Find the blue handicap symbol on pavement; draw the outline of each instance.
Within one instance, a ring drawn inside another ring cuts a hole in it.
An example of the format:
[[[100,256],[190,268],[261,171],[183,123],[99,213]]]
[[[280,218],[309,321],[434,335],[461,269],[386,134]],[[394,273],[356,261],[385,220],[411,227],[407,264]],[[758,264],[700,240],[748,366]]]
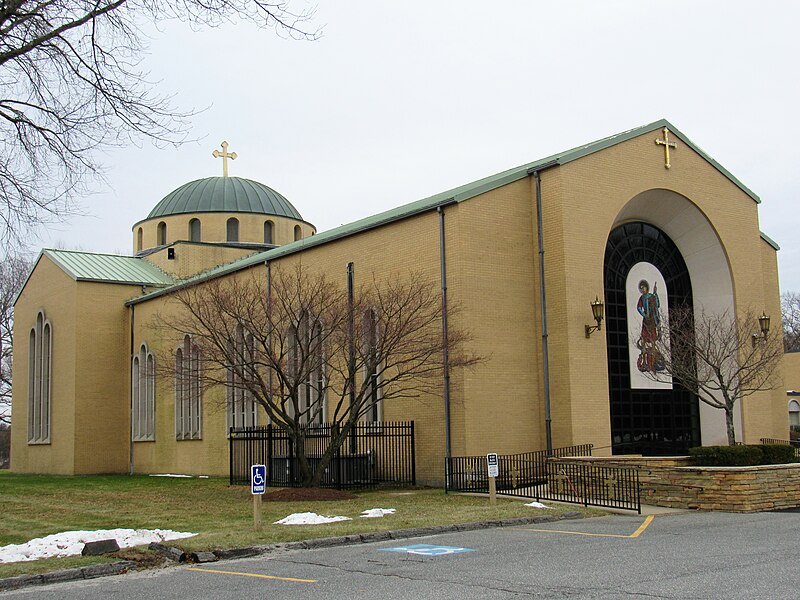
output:
[[[426,544],[415,544],[411,545],[391,548],[380,549],[384,551],[403,553],[426,556],[438,556],[462,553],[475,551],[475,549],[460,547],[441,546]]]

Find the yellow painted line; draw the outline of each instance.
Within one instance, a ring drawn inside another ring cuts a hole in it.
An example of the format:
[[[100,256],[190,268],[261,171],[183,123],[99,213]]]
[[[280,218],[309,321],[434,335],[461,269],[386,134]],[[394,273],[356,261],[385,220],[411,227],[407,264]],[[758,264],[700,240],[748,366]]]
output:
[[[194,568],[187,568],[188,571],[196,571],[221,574],[250,577],[284,581],[310,583],[315,583],[318,581],[316,580],[281,577],[276,576],[248,573],[227,571],[192,567]]]
[[[570,531],[546,529],[524,529],[527,531],[553,533],[585,536],[590,537],[607,537],[627,539],[631,539],[638,538],[647,528],[654,519],[654,515],[648,515],[642,523],[633,534],[629,535],[608,534],[602,533],[590,533]]]

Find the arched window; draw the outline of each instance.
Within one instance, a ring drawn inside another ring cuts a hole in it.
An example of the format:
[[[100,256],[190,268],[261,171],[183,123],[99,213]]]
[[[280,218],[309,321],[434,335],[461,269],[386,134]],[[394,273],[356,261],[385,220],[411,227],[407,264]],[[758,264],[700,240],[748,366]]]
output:
[[[379,344],[379,333],[378,316],[372,308],[364,312],[363,325],[363,337],[364,353],[363,357],[364,369],[363,367],[365,392],[362,411],[364,420],[371,423],[379,422],[382,418],[380,353]]]
[[[267,220],[264,224],[264,244],[274,244],[273,240],[274,224],[271,220]]]
[[[232,428],[252,427],[258,425],[258,409],[252,392],[247,385],[254,382],[255,378],[253,371],[256,355],[254,339],[252,334],[246,334],[242,325],[237,325],[235,338],[229,345],[227,400],[228,408],[228,426]]]
[[[139,226],[137,233],[137,252],[141,252],[143,245],[143,228]]]
[[[158,224],[157,229],[157,245],[167,245],[167,227],[166,223],[162,221]]]
[[[226,226],[227,234],[227,238],[226,238],[228,242],[239,242],[239,220],[233,217],[227,220]]]
[[[296,225],[294,228],[294,241],[298,241],[302,239],[302,231],[300,226]]]
[[[155,399],[155,380],[154,357],[148,350],[146,344],[142,344],[138,354],[133,358],[132,377],[132,416],[133,420],[131,433],[133,441],[155,441],[155,421],[154,417]]]
[[[307,424],[322,424],[325,418],[324,339],[322,326],[319,320],[311,320],[304,314],[296,325],[292,325],[287,331],[288,363],[288,369],[289,377],[296,383],[298,392],[297,405],[300,423]],[[294,415],[293,406],[290,414]]]
[[[790,400],[788,404],[789,416],[789,420],[790,428],[800,430],[800,403],[796,400]]]
[[[194,218],[189,221],[189,237],[190,241],[195,242],[201,242],[201,224],[200,219]]]
[[[185,335],[182,347],[176,350],[176,370],[175,377],[176,439],[181,440],[202,439],[202,388],[200,379],[201,369],[201,356],[199,348],[192,340],[190,335]]]
[[[30,330],[29,341],[28,382],[28,443],[50,443],[50,408],[51,388],[52,328],[44,313],[40,311],[37,315],[34,327]]]

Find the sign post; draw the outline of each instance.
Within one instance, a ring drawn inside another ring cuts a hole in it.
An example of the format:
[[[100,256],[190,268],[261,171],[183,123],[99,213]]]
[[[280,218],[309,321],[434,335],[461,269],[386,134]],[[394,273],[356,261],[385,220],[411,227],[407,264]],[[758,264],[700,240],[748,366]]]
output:
[[[261,530],[262,495],[266,492],[266,465],[251,465],[251,493],[253,497],[254,530]]]
[[[487,472],[489,480],[489,488],[490,502],[492,505],[496,504],[496,479],[499,475],[499,468],[498,455],[495,453],[489,453],[487,456]]]

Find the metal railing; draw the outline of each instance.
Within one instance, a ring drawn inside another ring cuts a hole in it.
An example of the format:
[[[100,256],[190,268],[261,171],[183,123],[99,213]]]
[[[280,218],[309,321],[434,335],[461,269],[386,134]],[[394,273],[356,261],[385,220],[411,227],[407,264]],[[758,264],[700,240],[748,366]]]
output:
[[[760,438],[760,442],[763,444],[776,445],[789,445],[794,447],[794,452],[795,458],[800,458],[800,441],[796,440],[785,440],[773,438]]]
[[[346,438],[320,476],[320,486],[342,489],[367,488],[382,484],[401,485],[416,485],[414,426],[412,422],[381,422],[357,424]],[[295,487],[301,485],[298,455],[294,444],[286,431],[271,424],[263,427],[231,428],[229,432],[230,472],[230,485],[248,485],[250,481],[250,464],[264,464],[267,468],[267,485],[275,487]],[[320,424],[311,428],[304,439],[305,455],[313,473],[321,467],[321,458],[338,432],[338,424]]]
[[[545,451],[521,454],[498,456],[499,474],[495,481],[498,494],[532,498],[538,500],[547,500],[623,509],[641,512],[641,498],[638,468],[614,467],[555,461],[549,459],[572,456],[591,456],[592,445],[581,445],[556,449],[549,453]],[[488,493],[489,486],[485,456],[454,457],[447,463],[446,491]]]

